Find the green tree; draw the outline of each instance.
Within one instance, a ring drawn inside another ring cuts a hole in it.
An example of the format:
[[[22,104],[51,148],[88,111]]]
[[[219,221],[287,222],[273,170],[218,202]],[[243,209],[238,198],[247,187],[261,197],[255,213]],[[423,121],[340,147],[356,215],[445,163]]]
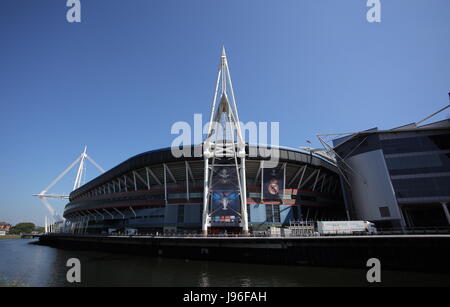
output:
[[[18,224],[11,228],[10,230],[10,234],[30,233],[35,230],[35,224],[33,223],[18,223]]]
[[[45,228],[40,226],[36,226],[34,230],[35,231],[40,232],[44,232],[45,230]]]

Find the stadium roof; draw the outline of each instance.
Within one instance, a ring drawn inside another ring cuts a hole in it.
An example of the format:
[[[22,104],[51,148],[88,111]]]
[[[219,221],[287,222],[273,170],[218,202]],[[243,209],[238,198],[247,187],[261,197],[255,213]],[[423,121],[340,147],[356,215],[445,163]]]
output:
[[[203,156],[197,157],[186,157],[178,158],[174,157],[170,147],[167,147],[142,153],[132,157],[92,180],[74,191],[70,194],[70,198],[86,192],[93,188],[97,187],[131,171],[147,167],[147,166],[165,163],[169,163],[189,161],[203,161]],[[307,163],[317,167],[323,167],[333,172],[337,172],[336,164],[322,156],[312,152],[287,147],[277,146],[271,146],[272,149],[279,148],[279,162],[286,162],[303,164]],[[247,160],[270,160],[270,158],[265,158],[258,152],[258,156],[248,155]],[[250,150],[260,150],[267,149],[267,147],[258,147],[254,145],[246,146],[247,154]],[[190,145],[192,152],[196,149],[201,153],[201,145]],[[172,170],[175,176],[177,176],[176,172]]]

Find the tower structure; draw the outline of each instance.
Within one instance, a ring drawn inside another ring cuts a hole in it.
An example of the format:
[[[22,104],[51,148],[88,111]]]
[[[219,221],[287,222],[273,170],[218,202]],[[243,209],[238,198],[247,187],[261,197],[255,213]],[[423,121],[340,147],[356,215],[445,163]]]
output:
[[[230,209],[237,214],[235,222],[239,224],[244,234],[248,234],[248,227],[245,160],[246,158],[245,143],[243,137],[236,104],[225,48],[223,47],[212,104],[207,136],[203,143],[204,171],[204,192],[202,222],[202,231],[205,236],[208,234],[208,228],[211,227],[212,219],[212,215],[215,209],[212,205],[215,201],[220,201],[224,209]],[[240,205],[239,211],[228,206],[233,201],[238,201]],[[233,188],[232,184],[226,183],[225,177],[236,179],[237,184]],[[220,185],[220,190],[216,189],[217,185]]]
[[[102,174],[106,171],[94,161],[87,153],[87,146],[85,146],[84,151],[57,177],[43,190],[38,194],[32,194],[39,198],[49,211],[51,215],[51,219],[49,220],[54,220],[54,222],[59,223],[63,221],[63,219],[51,205],[48,201],[48,198],[59,199],[69,199],[69,195],[63,194],[48,194],[49,190],[55,186],[63,177],[79,163],[76,177],[74,182],[73,189],[74,190],[78,189],[82,184],[82,179],[85,174],[86,166],[86,160],[92,163]],[[47,217],[46,222],[47,224]]]

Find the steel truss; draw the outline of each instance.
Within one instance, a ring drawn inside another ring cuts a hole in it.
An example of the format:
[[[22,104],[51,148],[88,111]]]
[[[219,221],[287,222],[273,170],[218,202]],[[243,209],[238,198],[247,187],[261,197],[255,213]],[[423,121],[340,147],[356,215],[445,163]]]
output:
[[[95,166],[102,174],[106,171],[90,157],[87,153],[87,146],[85,146],[84,150],[80,156],[79,156],[59,175],[43,190],[37,194],[32,194],[32,196],[38,197],[48,210],[54,223],[50,223],[50,227],[47,223],[47,216],[45,219],[46,231],[50,231],[54,230],[53,224],[60,224],[64,222],[64,220],[50,204],[48,201],[48,198],[59,199],[69,199],[69,195],[63,194],[49,194],[50,189],[54,187],[62,178],[78,164],[77,172],[73,187],[73,191],[77,189],[81,186],[83,178],[85,174],[86,168],[86,160]]]
[[[225,48],[223,48],[212,105],[207,137],[203,143],[204,171],[204,193],[202,223],[202,232],[206,237],[211,223],[211,215],[209,212],[210,186],[215,165],[216,162],[225,159],[231,159],[236,167],[241,204],[241,226],[244,234],[248,234],[247,202],[245,161],[246,157],[245,148],[245,143],[243,138],[235,100],[234,92],[230,75]],[[217,100],[220,89],[220,101],[216,108]]]
[[[320,134],[315,135],[324,147],[327,153],[334,157],[339,171],[346,182],[350,186],[349,178],[347,175],[348,173],[352,173],[357,175],[363,180],[364,184],[367,184],[367,180],[353,169],[345,162],[345,158],[358,148],[366,139],[367,137],[362,140],[346,157],[342,157],[334,150],[334,146],[329,143],[332,141],[326,138],[331,138],[347,136],[350,138],[354,136],[360,132],[351,132],[349,133],[342,133]],[[419,128],[419,125],[423,123],[447,109],[450,108],[450,104],[424,118],[419,121],[412,124],[414,128],[399,128],[393,129],[399,131],[409,131],[413,129]],[[393,130],[379,130],[381,131],[376,132],[389,132]],[[450,98],[450,92],[449,94],[449,100]]]
[[[320,134],[316,135],[318,139],[321,143],[325,150],[327,154],[332,156],[336,161],[336,165],[340,174],[348,185],[351,186],[350,181],[349,174],[353,174],[360,177],[365,185],[368,181],[360,174],[351,167],[345,160],[346,157],[341,157],[334,149],[333,145],[330,144],[331,140],[327,139],[328,137],[332,137],[332,138],[340,136],[340,137],[347,136],[351,137],[357,133],[334,133],[332,134]],[[354,150],[355,150],[363,143],[365,139],[357,145]]]

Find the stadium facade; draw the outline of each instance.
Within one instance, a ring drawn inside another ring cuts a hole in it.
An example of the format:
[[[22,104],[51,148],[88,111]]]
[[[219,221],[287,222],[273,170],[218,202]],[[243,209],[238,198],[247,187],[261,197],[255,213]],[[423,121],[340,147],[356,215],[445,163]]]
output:
[[[171,232],[198,233],[202,231],[204,164],[203,158],[175,158],[170,147],[144,153],[131,158],[103,174],[70,194],[70,201],[65,208],[64,216],[71,224],[73,232],[84,233],[101,233],[113,228],[122,233],[127,228],[137,229],[141,233]],[[306,151],[284,148],[280,148],[279,170],[282,175],[280,179],[285,181],[284,193],[280,193],[279,199],[261,200],[264,172],[261,166],[266,157],[250,157],[246,163],[247,199],[248,223],[251,231],[265,230],[271,226],[289,225],[290,220],[315,219],[337,219],[345,217],[339,177],[336,166],[324,157]],[[216,215],[216,220],[212,219],[209,232],[240,232],[241,228],[238,214],[229,213],[228,215]],[[246,152],[256,148],[246,145]]]
[[[449,206],[450,202],[450,119],[444,120],[424,125],[414,123],[389,130],[383,130],[373,129],[356,133],[333,140],[334,150],[339,158],[338,164],[342,174],[341,178],[346,207],[350,219],[356,219],[369,220],[376,223],[378,227],[395,228],[422,228],[439,227],[448,228],[450,224]]]

